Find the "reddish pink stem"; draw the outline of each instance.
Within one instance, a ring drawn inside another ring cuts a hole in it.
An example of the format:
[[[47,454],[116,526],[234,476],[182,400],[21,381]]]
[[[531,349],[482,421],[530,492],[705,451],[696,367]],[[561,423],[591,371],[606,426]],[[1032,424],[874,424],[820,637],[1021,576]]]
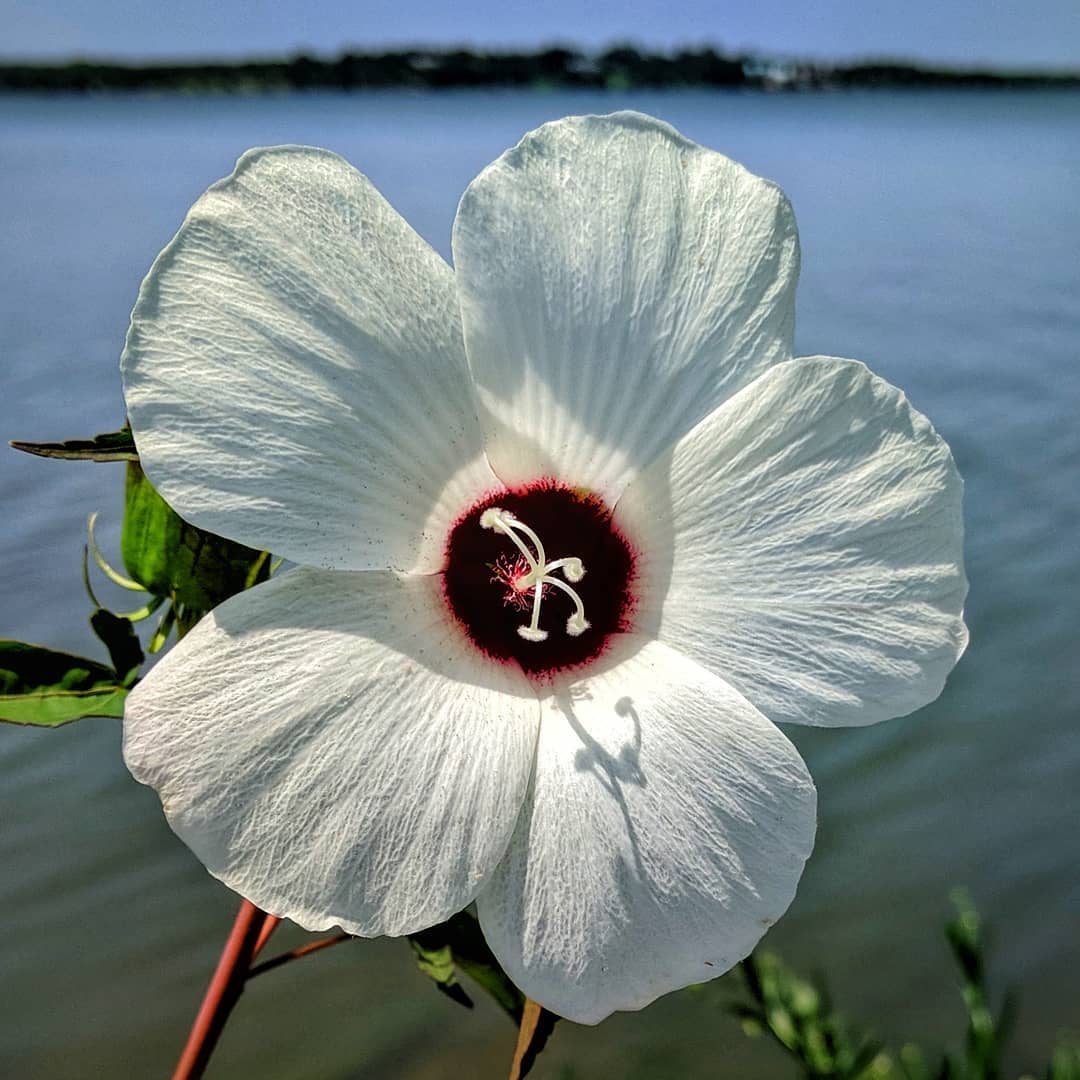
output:
[[[197,1080],[202,1077],[229,1015],[239,999],[254,956],[270,936],[279,921],[243,899],[237,915],[173,1076],[173,1080]]]
[[[274,957],[251,968],[248,974],[249,979],[287,963],[343,942],[353,940],[352,936],[344,933],[340,933],[332,936],[314,941]]]
[[[253,961],[258,956],[281,921],[279,917],[266,914],[264,920],[262,929],[253,949],[251,960]]]

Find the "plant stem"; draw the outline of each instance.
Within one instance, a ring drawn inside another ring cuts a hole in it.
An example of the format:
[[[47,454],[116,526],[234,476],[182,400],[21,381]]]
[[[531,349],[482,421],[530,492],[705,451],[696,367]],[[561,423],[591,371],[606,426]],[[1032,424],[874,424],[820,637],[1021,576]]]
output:
[[[267,943],[270,937],[281,921],[279,917],[266,914],[262,929],[253,949],[251,958],[252,963]],[[248,978],[252,974],[249,971]]]
[[[335,935],[312,942],[281,954],[251,968],[247,975],[249,979],[299,958],[346,941],[352,940],[352,935],[340,933]]]
[[[253,957],[277,924],[277,920],[247,901],[243,900],[175,1071],[172,1080],[198,1080],[202,1077],[225,1024],[243,989]]]
[[[524,1001],[517,1043],[508,1080],[523,1080],[531,1070],[537,1057],[544,1048],[560,1016],[545,1009],[527,996]]]

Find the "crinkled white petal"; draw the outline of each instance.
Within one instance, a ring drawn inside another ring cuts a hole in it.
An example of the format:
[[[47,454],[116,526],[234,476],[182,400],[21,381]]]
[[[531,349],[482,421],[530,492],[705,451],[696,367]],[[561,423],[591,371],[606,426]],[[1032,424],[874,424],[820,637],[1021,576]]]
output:
[[[641,626],[727,679],[773,720],[822,725],[867,724],[911,712],[937,697],[968,640],[961,612],[967,588],[962,555],[961,481],[947,445],[900,391],[854,361],[815,356],[777,366],[718,409],[636,480],[618,505],[616,517],[641,547],[638,615]]]
[[[153,264],[135,306],[122,363],[126,402],[143,466],[154,484],[181,515],[203,528],[308,565],[350,569],[434,570],[439,566],[447,527],[461,507],[494,482],[485,461],[464,354],[453,272],[354,168],[331,152],[301,147],[282,147],[245,153],[231,176],[211,187],[193,206],[178,234]]]
[[[336,925],[360,935],[403,934],[434,924],[469,904],[506,849],[528,784],[539,719],[537,699],[523,678],[482,660],[447,621],[437,577],[321,571],[299,568],[229,600],[205,618],[138,684],[127,701],[124,729],[124,757],[135,778],[156,788],[172,827],[215,876],[265,910],[317,930]]]
[[[504,481],[514,484],[544,474],[587,487],[613,502],[629,478],[722,401],[777,361],[790,359],[799,248],[793,216],[782,191],[724,157],[684,139],[671,127],[639,113],[563,119],[535,130],[481,173],[462,197],[452,238],[467,351],[479,393],[491,464]]]
[[[507,973],[526,994],[558,1014],[583,1023],[596,1023],[615,1010],[640,1008],[666,992],[720,975],[747,954],[790,903],[815,836],[815,790],[803,762],[785,736],[728,684],[663,644],[639,639],[621,643],[640,651],[545,700],[533,783],[508,853],[476,903],[485,936]]]

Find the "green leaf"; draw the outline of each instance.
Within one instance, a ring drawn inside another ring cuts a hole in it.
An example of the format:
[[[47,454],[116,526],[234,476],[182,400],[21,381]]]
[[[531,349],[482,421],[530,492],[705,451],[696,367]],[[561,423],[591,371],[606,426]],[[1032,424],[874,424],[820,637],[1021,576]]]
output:
[[[0,639],[0,720],[20,724],[54,727],[89,716],[122,717],[127,688],[120,684],[115,671],[96,661],[13,640]]]
[[[267,576],[268,560],[263,553],[209,533],[185,522],[154,489],[138,464],[132,461],[127,468],[124,521],[121,542],[122,557],[128,574],[151,593],[171,598],[183,607],[191,624],[222,601]]]
[[[892,1067],[877,1040],[851,1032],[834,1009],[826,986],[799,977],[774,954],[756,951],[743,961],[741,967],[751,1002],[735,1002],[727,1009],[755,1033],[766,1032],[802,1066],[803,1075],[812,1080],[863,1080],[871,1076],[888,1076]]]
[[[138,456],[130,428],[126,426],[119,431],[97,435],[90,439],[78,439],[59,442],[30,442],[13,440],[9,443],[15,449],[41,457],[69,460],[112,461],[123,461],[138,462]]]
[[[980,917],[969,895],[963,889],[955,889],[950,897],[957,914],[945,924],[945,935],[956,963],[960,969],[966,984],[981,987],[984,982],[984,970],[982,950],[982,931]]]
[[[932,1072],[920,1047],[913,1043],[909,1043],[902,1046],[899,1055],[900,1066],[907,1080],[932,1080]]]
[[[444,962],[446,954],[441,951],[448,948],[455,969],[469,977],[488,993],[516,1024],[520,1024],[525,998],[504,972],[485,941],[476,918],[467,912],[460,912],[446,922],[409,936],[413,948],[438,957],[438,962]]]
[[[129,685],[136,675],[145,658],[133,625],[129,619],[99,607],[91,616],[90,621],[94,631],[107,648],[116,673],[120,678],[121,684]]]
[[[121,574],[109,564],[100,550],[95,537],[95,526],[98,515],[96,511],[88,515],[87,524],[88,550],[100,570],[115,584],[128,590],[146,593],[144,587]]]
[[[1063,1036],[1054,1050],[1052,1057],[1045,1074],[1046,1080],[1080,1080],[1080,1042],[1076,1041],[1074,1037]]]
[[[435,982],[439,990],[458,1003],[468,1008],[473,1008],[473,1002],[457,980],[453,956],[450,946],[446,944],[432,948],[426,946],[415,936],[410,938],[410,944],[416,956],[418,966],[422,972]]]
[[[147,649],[152,654],[158,653],[164,646],[176,622],[176,607],[171,602],[166,609],[148,643]]]

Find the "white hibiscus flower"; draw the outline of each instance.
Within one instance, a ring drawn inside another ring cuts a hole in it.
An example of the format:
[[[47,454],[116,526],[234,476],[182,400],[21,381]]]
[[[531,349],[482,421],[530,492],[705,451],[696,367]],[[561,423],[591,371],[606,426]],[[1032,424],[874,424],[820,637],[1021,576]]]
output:
[[[143,283],[122,361],[126,398],[144,468],[167,500],[194,524],[301,564],[212,611],[132,692],[126,711],[124,753],[134,776],[157,789],[172,827],[215,875],[262,908],[311,928],[396,936],[435,924],[473,902],[493,952],[525,993],[560,1015],[588,1023],[728,970],[788,907],[815,836],[815,789],[801,759],[774,722],[863,725],[912,711],[935,698],[964,646],[960,481],[947,446],[900,392],[852,360],[791,357],[798,244],[791,208],[778,188],[646,116],[568,118],[530,133],[468,186],[454,223],[454,271],[408,227],[361,174],[333,153],[295,146],[251,151],[198,201]]]

